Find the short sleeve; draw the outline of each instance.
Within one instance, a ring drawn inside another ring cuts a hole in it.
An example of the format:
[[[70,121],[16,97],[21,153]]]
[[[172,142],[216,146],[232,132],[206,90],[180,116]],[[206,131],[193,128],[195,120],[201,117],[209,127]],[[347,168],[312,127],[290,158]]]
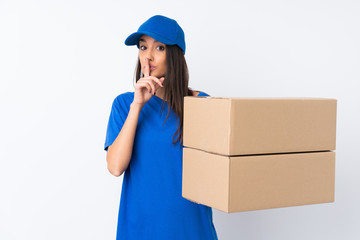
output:
[[[196,96],[210,96],[210,95],[204,92],[200,91],[198,95]]]
[[[120,132],[124,124],[128,114],[128,110],[126,102],[124,98],[124,94],[121,94],[114,99],[111,110],[108,122],[106,135],[104,149],[106,151],[108,150],[108,146],[112,145],[112,144],[115,140]]]

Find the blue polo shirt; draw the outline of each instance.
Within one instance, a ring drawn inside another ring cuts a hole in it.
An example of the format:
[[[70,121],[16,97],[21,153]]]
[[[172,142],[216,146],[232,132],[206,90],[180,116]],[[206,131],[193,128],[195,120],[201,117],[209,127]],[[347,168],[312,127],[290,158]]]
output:
[[[169,117],[163,126],[167,113],[167,101],[161,113],[162,99],[154,95],[144,106],[140,113],[134,141],[131,160],[128,167],[124,173],[117,224],[117,240],[218,240],[212,217],[212,208],[204,205],[193,202],[182,197],[182,162],[183,146],[178,142],[174,146],[172,141],[179,124],[179,119],[171,108]],[[114,99],[108,123],[104,149],[107,151],[108,146],[112,144],[118,135],[127,117],[132,102],[134,98],[134,92],[127,92],[119,95]],[[198,96],[210,96],[201,91]]]

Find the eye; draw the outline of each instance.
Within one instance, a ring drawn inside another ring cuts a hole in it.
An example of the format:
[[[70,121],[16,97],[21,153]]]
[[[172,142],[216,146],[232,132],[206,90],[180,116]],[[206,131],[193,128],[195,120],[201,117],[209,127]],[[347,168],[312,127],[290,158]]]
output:
[[[159,46],[158,45],[157,50],[164,51],[165,49],[165,47],[163,46]]]
[[[146,50],[146,46],[142,45],[140,45],[139,49],[142,50]]]

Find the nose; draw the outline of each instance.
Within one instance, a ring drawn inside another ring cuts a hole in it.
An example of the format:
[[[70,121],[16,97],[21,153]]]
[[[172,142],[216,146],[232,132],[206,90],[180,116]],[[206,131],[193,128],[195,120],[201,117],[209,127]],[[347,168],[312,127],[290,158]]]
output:
[[[152,50],[149,49],[146,54],[145,56],[145,60],[146,58],[150,61],[154,60],[153,59],[153,54]]]

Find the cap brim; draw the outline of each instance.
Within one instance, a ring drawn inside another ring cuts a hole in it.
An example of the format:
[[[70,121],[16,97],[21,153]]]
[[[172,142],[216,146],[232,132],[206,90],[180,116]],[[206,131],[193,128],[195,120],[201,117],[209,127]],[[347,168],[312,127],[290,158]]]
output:
[[[139,39],[143,34],[147,35],[164,44],[171,45],[177,44],[174,42],[164,38],[154,33],[142,31],[138,31],[140,32],[136,32],[128,36],[126,40],[125,41],[125,45],[129,45],[127,46],[134,45],[138,45]]]

